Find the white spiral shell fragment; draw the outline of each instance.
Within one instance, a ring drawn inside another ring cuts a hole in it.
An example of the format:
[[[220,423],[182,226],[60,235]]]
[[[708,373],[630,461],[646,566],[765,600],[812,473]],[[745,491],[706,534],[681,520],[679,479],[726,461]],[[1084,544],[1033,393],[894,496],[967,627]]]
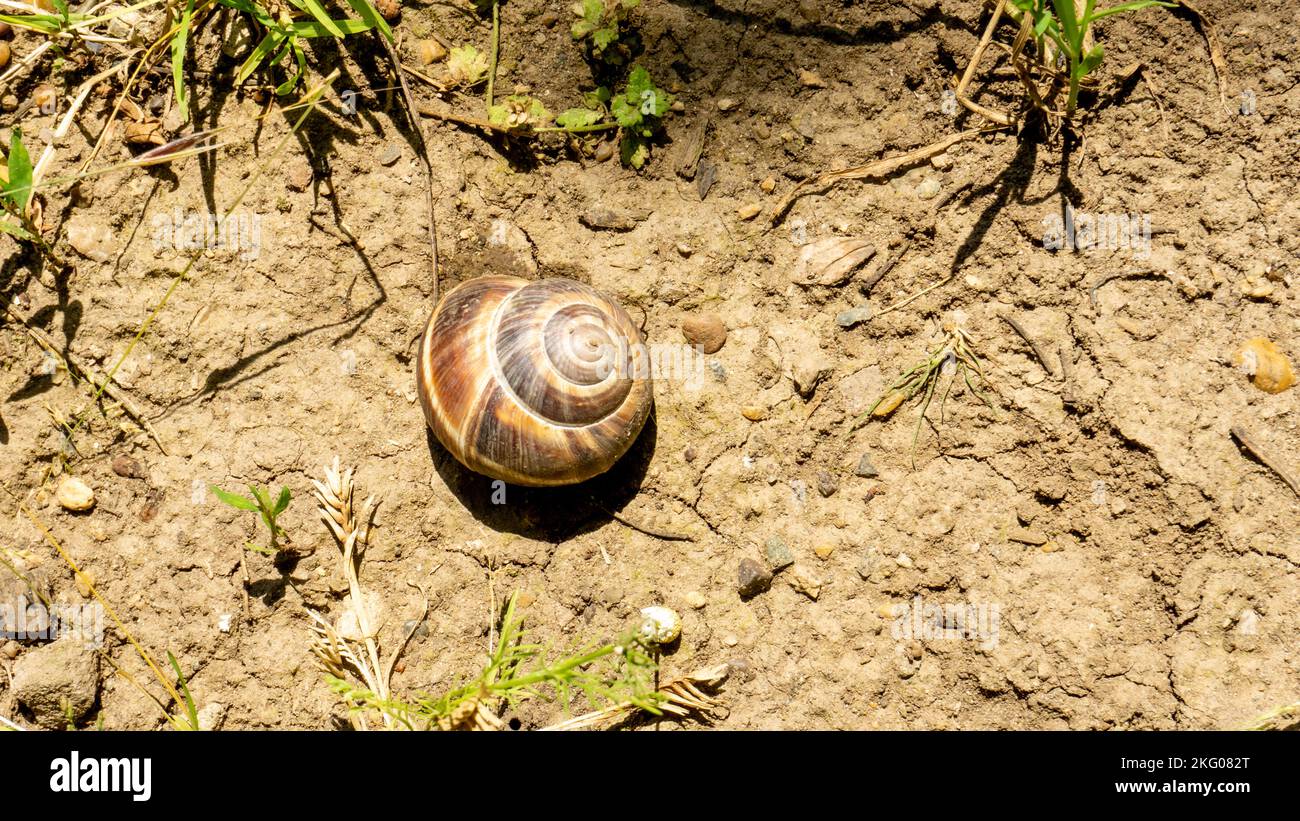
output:
[[[641,637],[649,642],[662,645],[671,643],[679,637],[681,632],[681,617],[673,610],[667,607],[659,606],[644,607],[640,612],[643,620],[640,630]]]

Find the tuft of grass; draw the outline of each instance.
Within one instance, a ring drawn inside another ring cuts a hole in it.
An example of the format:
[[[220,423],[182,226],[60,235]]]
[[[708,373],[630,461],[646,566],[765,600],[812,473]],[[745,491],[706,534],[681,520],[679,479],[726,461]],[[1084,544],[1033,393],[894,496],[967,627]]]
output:
[[[905,402],[920,394],[923,398],[912,440],[911,461],[915,470],[915,451],[921,428],[931,401],[942,376],[950,377],[940,402],[940,415],[942,420],[943,408],[959,375],[971,393],[996,413],[996,408],[975,386],[976,381],[988,383],[981,362],[970,336],[957,319],[952,319],[943,324],[944,337],[940,344],[927,353],[925,357],[901,374],[867,411],[856,419],[850,428],[851,433],[871,418],[886,418]]]
[[[499,710],[533,699],[559,702],[567,714],[575,696],[581,694],[592,707],[612,711],[638,709],[661,716],[660,704],[667,696],[654,689],[654,649],[639,636],[639,625],[623,634],[616,641],[577,649],[549,661],[544,646],[527,641],[515,593],[510,597],[501,621],[499,641],[482,671],[473,680],[438,697],[421,694],[410,700],[379,696],[372,691],[350,684],[345,678],[331,673],[326,677],[331,687],[349,707],[350,712],[376,710],[390,719],[393,725],[404,729],[473,730],[500,730]]]

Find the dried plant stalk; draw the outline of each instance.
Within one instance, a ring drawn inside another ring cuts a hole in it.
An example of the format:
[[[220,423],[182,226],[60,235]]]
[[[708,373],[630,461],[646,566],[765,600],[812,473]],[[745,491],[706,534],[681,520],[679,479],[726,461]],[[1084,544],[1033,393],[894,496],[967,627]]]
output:
[[[392,664],[386,669],[381,665],[376,614],[359,581],[360,566],[371,535],[375,505],[373,496],[367,498],[358,511],[353,504],[352,468],[342,472],[337,455],[331,467],[324,468],[325,481],[312,480],[322,520],[334,536],[340,550],[341,569],[348,584],[350,604],[345,616],[351,615],[358,627],[354,635],[342,630],[318,613],[308,609],[314,633],[311,650],[325,672],[340,679],[356,676],[381,700],[389,699]],[[392,728],[395,723],[387,713],[381,713],[385,726]],[[365,729],[365,716],[360,714],[354,719]]]

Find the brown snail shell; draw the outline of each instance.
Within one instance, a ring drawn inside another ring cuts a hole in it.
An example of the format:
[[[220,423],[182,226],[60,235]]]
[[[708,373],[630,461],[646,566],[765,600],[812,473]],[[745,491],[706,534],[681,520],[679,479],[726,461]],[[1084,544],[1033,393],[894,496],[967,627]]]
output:
[[[606,471],[631,447],[648,418],[653,401],[649,358],[637,327],[616,301],[585,284],[566,279],[530,280],[490,275],[464,282],[443,296],[426,326],[417,361],[417,383],[426,421],[442,445],[470,470],[512,483],[534,487],[579,483]]]

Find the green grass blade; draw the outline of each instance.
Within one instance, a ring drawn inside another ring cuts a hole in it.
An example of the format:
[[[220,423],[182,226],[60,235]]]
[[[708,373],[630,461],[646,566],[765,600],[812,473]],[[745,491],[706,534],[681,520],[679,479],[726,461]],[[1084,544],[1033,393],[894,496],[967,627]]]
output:
[[[11,132],[11,142],[7,168],[9,179],[6,189],[10,200],[20,212],[25,208],[31,197],[32,179],[33,168],[28,153],[23,144],[20,128],[14,127]]]
[[[236,509],[251,511],[257,511],[258,507],[255,501],[238,494],[225,491],[213,484],[208,486],[221,502]]]
[[[360,16],[361,20],[368,24],[367,28],[378,28],[390,42],[395,39],[391,28],[368,0],[347,0],[350,7]]]
[[[189,724],[188,729],[195,730],[200,730],[196,706],[190,692],[185,678],[174,655],[167,650],[167,657],[178,679],[184,698],[184,704]]]
[[[342,20],[331,20],[330,23],[341,33],[336,35],[329,29],[318,22],[308,21],[297,22],[292,24],[291,29],[295,36],[311,38],[329,36],[343,36],[355,34],[367,31],[375,27],[365,21],[353,19],[346,19]]]
[[[1157,6],[1169,8],[1175,8],[1177,4],[1155,0],[1133,0],[1095,12],[1086,21],[1090,23],[1118,13],[1141,10],[1150,7]]]
[[[1080,49],[1082,36],[1077,18],[1073,0],[1053,0],[1053,4],[1060,27],[1071,57],[1076,59]]]
[[[286,39],[287,35],[277,31],[271,31],[263,39],[245,61],[238,73],[235,80],[236,85],[243,83],[280,44]]]
[[[172,71],[177,104],[188,120],[188,105],[186,97],[183,76],[183,71],[193,13],[194,0],[187,0],[178,31],[171,44],[172,58]]]
[[[294,5],[310,14],[328,34],[341,39],[345,36],[344,32],[335,21],[330,18],[328,13],[318,0],[290,0]]]
[[[18,239],[32,242],[36,242],[37,238],[32,234],[21,227],[13,224],[7,221],[0,221],[0,232],[6,233]]]

